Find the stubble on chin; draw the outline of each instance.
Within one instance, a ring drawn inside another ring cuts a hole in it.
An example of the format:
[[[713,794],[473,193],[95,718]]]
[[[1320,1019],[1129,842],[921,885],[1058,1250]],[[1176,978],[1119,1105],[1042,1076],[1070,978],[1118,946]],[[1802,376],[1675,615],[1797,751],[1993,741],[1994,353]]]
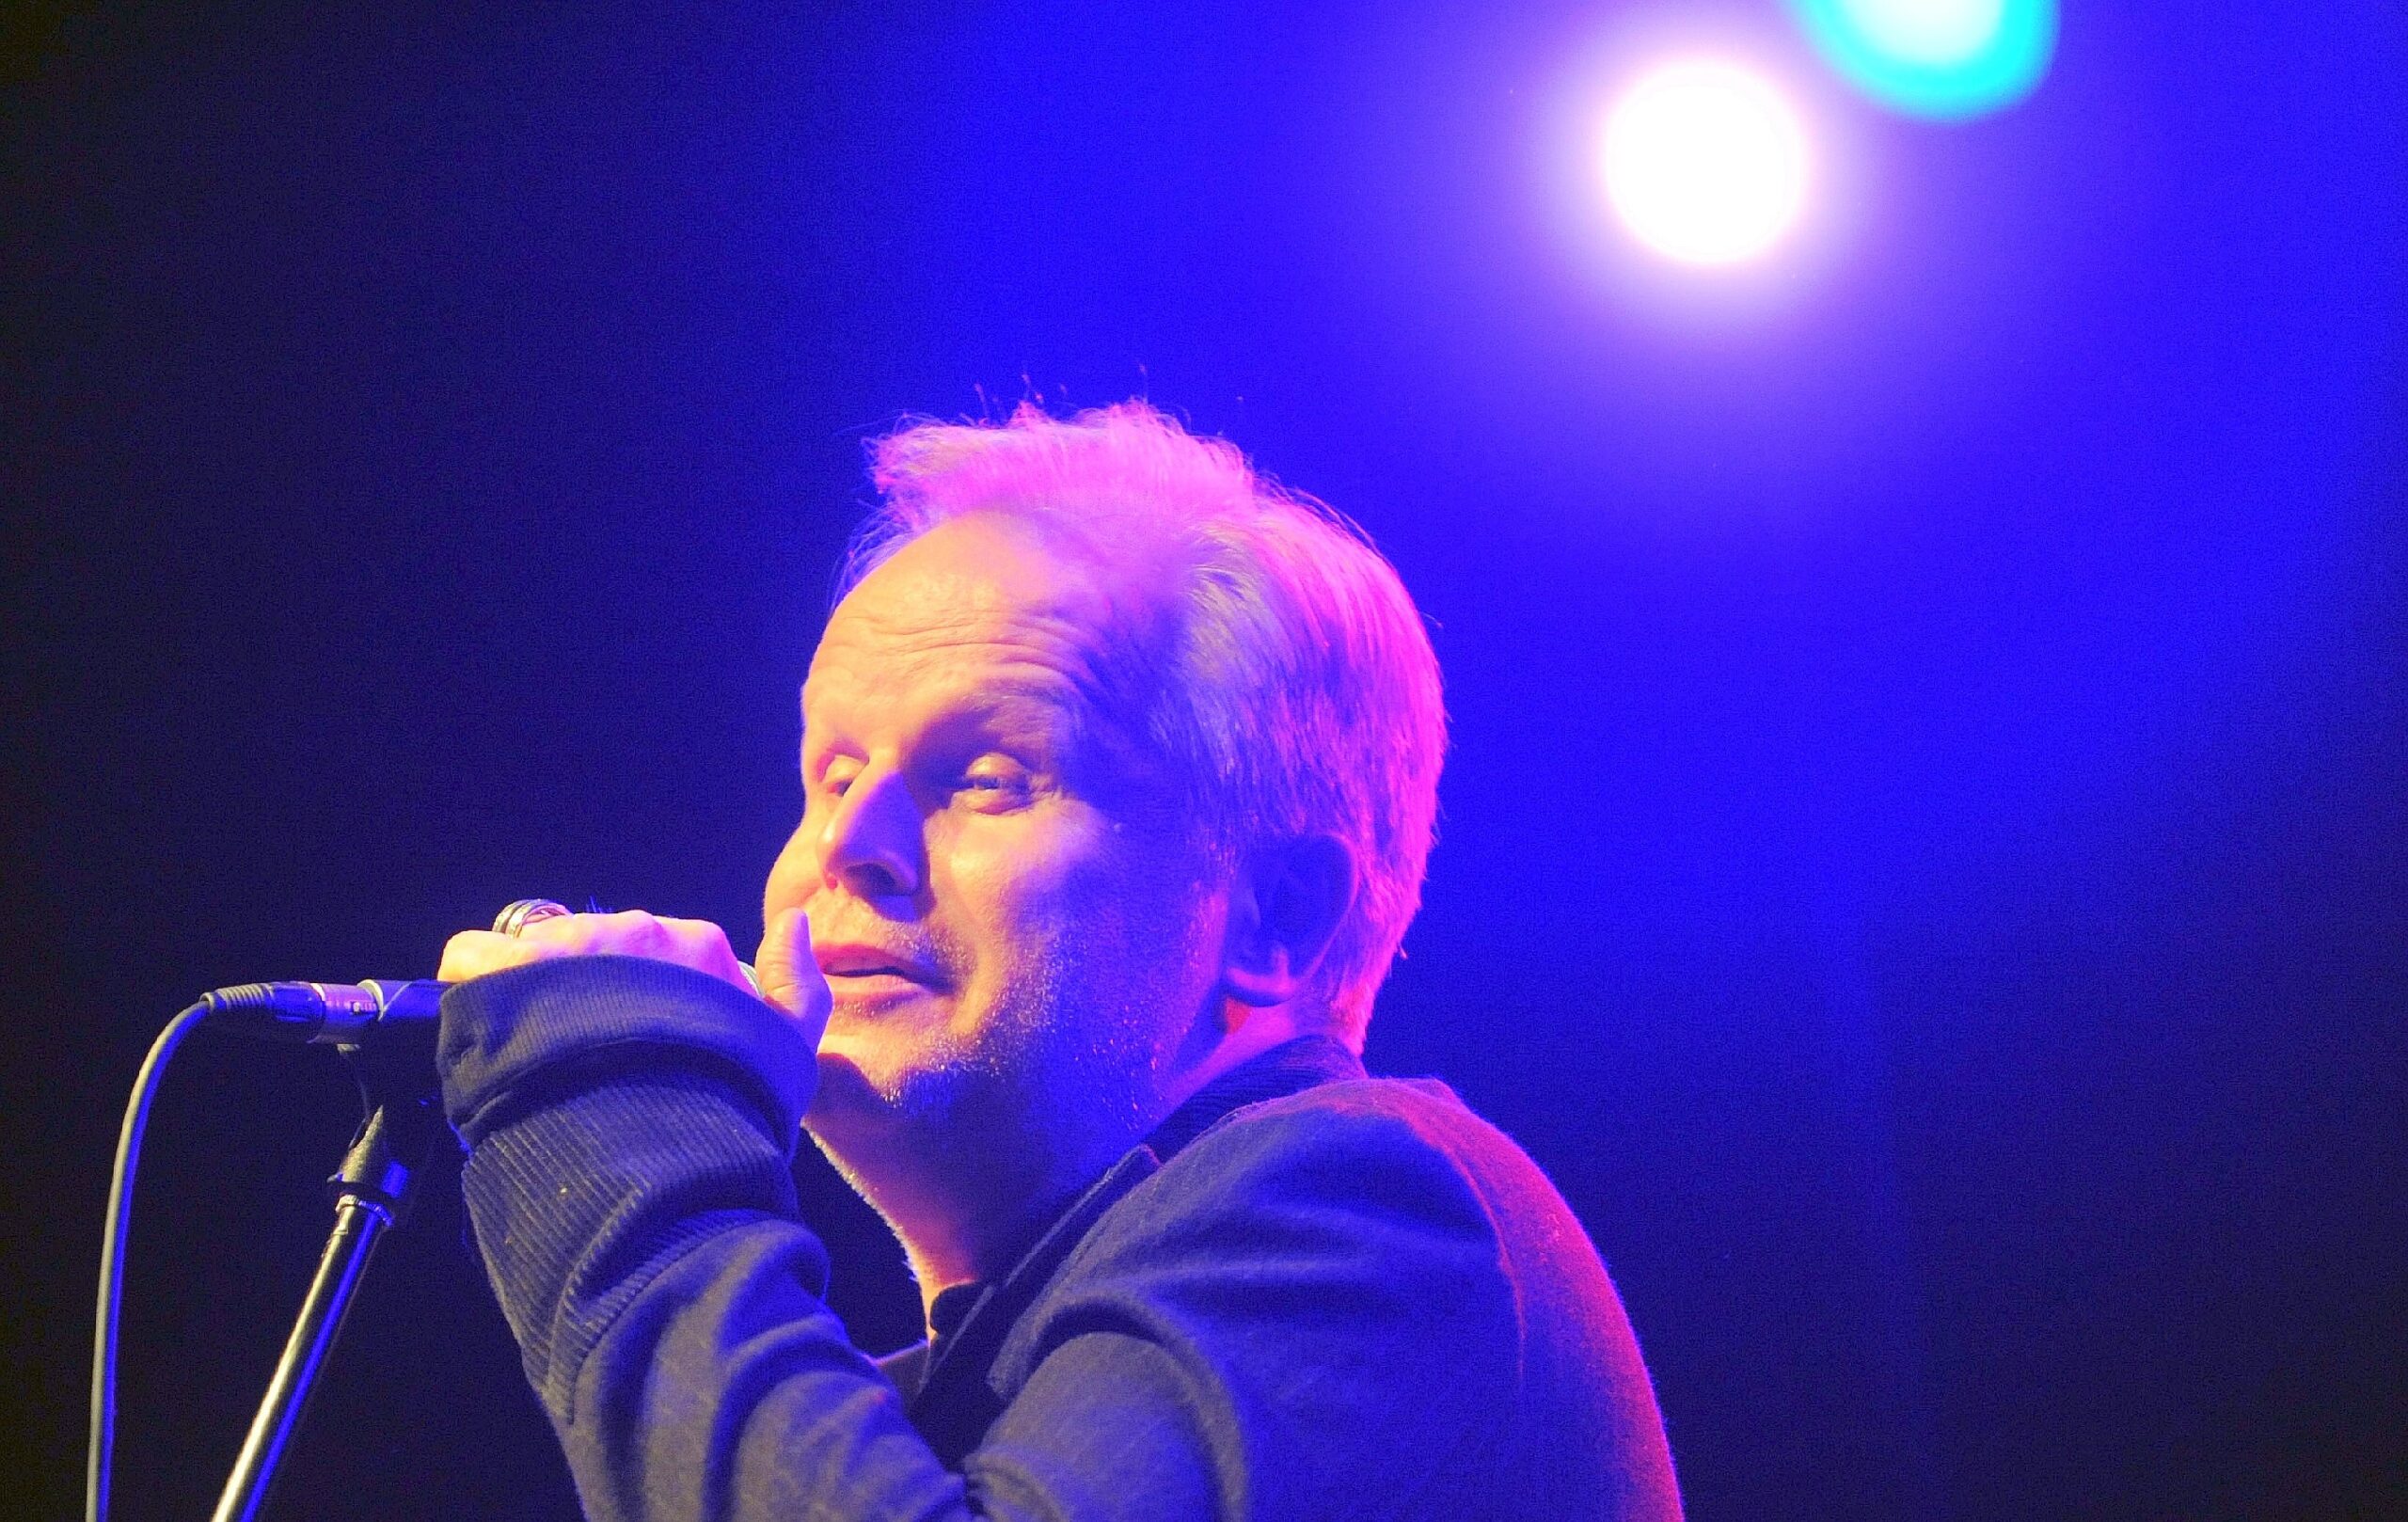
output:
[[[958,993],[942,1007],[848,1014],[840,1007],[821,1046],[819,1087],[805,1122],[824,1148],[849,1151],[863,1146],[917,1150],[939,1158],[982,1141],[996,1144],[995,1124],[1014,1107],[1004,1102],[1024,1070],[1039,1062],[1046,1011],[1056,1002],[1066,961],[1055,947],[1022,956],[1000,976],[958,978]]]
[[[955,1189],[1001,1181],[1072,1182],[1138,1139],[1154,1122],[1159,1071],[1184,1014],[1163,1007],[1193,947],[1163,942],[1164,926],[1120,923],[1110,935],[1056,935],[1021,950],[986,988],[974,980],[963,992],[987,1004],[975,1017],[879,1033],[872,1014],[840,1027],[836,1047],[822,1056],[819,1091],[805,1123],[815,1141],[857,1191],[873,1197],[909,1178]]]

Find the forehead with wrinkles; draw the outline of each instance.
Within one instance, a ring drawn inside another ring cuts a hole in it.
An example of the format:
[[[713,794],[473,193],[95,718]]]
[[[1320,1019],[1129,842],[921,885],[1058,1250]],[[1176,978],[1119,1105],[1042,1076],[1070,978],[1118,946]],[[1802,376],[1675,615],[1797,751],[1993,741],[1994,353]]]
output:
[[[948,521],[903,547],[848,594],[830,620],[803,691],[806,715],[892,703],[907,696],[1031,696],[1111,714],[1118,707],[1116,678],[1134,652],[1129,648],[1160,599],[1144,579],[1069,550],[1030,525],[988,514]]]

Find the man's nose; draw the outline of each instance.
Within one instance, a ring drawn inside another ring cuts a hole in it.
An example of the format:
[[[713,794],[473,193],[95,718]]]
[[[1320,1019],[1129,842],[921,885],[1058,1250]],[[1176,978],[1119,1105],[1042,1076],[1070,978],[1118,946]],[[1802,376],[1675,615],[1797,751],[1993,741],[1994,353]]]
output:
[[[818,844],[822,871],[832,882],[840,882],[860,898],[870,899],[916,895],[924,877],[922,822],[919,809],[906,779],[895,770],[872,770],[856,777],[827,819]]]

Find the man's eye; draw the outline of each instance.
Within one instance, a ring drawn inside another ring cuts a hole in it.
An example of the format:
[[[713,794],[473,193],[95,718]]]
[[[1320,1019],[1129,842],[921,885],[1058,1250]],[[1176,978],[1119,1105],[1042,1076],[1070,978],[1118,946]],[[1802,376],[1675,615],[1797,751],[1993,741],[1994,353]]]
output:
[[[860,769],[859,766],[844,762],[832,762],[822,773],[820,783],[821,789],[832,797],[843,798]]]
[[[978,805],[990,807],[1012,803],[1025,799],[1029,791],[1028,774],[1020,768],[1006,765],[982,763],[966,770],[958,781],[958,791],[970,796]]]

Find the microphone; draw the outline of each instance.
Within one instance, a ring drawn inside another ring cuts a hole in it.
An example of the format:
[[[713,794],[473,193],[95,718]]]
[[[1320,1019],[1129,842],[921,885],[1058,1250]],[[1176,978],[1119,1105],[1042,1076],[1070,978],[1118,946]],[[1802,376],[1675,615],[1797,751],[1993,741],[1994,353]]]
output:
[[[449,984],[430,979],[370,980],[356,984],[284,981],[243,984],[216,990],[202,996],[205,1023],[212,1028],[281,1042],[360,1045],[376,1039],[430,1031],[438,1016],[439,999]]]
[[[435,979],[369,980],[355,984],[287,981],[243,984],[210,991],[199,1000],[207,1025],[236,1034],[285,1042],[352,1045],[429,1033],[438,1018],[440,995],[451,985]],[[493,922],[493,932],[516,938],[528,924],[570,915],[573,912],[556,900],[526,897],[505,906]],[[757,995],[761,988],[753,966],[737,962]]]
[[[443,981],[422,980],[367,980],[356,984],[285,981],[243,984],[210,991],[199,1002],[204,1024],[235,1034],[285,1042],[359,1045],[383,1033],[392,1036],[429,1031],[438,1017]],[[524,897],[502,908],[491,927],[495,933],[516,938],[530,923],[568,916],[573,912],[558,900]]]
[[[430,979],[370,980],[356,984],[284,981],[244,984],[216,990],[202,995],[203,1023],[212,1029],[280,1042],[359,1045],[430,1033],[438,1018],[441,994],[451,984]],[[758,977],[752,966],[739,961],[738,966],[758,994]]]

